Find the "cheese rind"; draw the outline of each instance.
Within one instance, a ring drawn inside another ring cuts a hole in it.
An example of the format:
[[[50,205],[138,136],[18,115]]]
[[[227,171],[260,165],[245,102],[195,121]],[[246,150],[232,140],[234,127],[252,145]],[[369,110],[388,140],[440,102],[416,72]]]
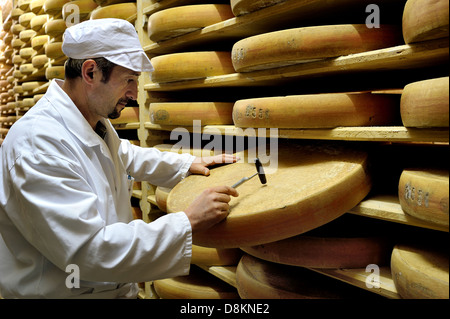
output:
[[[448,253],[445,249],[441,250],[433,246],[422,246],[411,244],[399,244],[394,247],[391,258],[391,271],[393,280],[396,288],[401,297],[405,299],[449,299],[449,260]]]
[[[402,27],[404,40],[407,44],[416,42],[420,42],[435,39],[449,37],[449,1],[445,0],[408,0],[405,5],[402,21]]]
[[[154,67],[154,70],[151,75],[152,81],[158,83],[170,82],[195,79],[234,73],[234,69],[231,60],[230,52],[216,51],[206,51],[201,52],[188,52],[168,54],[155,57],[151,59],[151,62]]]
[[[442,78],[431,79],[412,83],[405,86],[401,98],[400,111],[403,124],[406,127],[417,127],[421,128],[438,127],[449,127],[449,77],[440,77]]]
[[[60,79],[64,79],[65,75],[65,73],[64,66],[54,66],[50,67],[47,67],[45,72],[45,76],[47,80],[50,80],[55,78]]]
[[[192,126],[194,120],[201,120],[201,125],[222,125],[233,124],[232,115],[233,103],[212,102],[162,102],[160,103],[151,103],[149,108],[150,112],[150,119],[152,123],[163,125],[173,125]]]
[[[278,31],[253,36],[239,41],[233,46],[232,53],[233,66],[237,72],[246,72],[279,67],[318,60],[374,50],[398,45],[402,42],[401,31],[397,26],[383,25],[379,28],[369,28],[365,25],[353,24],[355,25],[331,25],[297,28]]]
[[[204,4],[200,5],[189,5],[170,8],[153,13],[149,18],[148,23],[148,36],[153,41],[158,42],[182,35],[231,18],[234,16],[229,5],[223,4]]]
[[[135,2],[128,2],[126,3],[120,3],[102,7],[98,7],[92,11],[90,15],[90,19],[114,18],[127,20],[136,15],[137,11],[137,7]]]
[[[62,35],[67,27],[66,24],[65,20],[61,19],[55,19],[48,21],[45,25],[45,32],[48,36],[56,38]]]
[[[232,10],[235,16],[238,16],[250,13],[266,7],[271,6],[278,3],[286,1],[287,0],[232,0],[230,1],[232,9]]]
[[[356,94],[334,93],[326,94],[304,95],[280,97],[259,98],[240,100],[235,103],[233,110],[233,121],[235,126],[242,127],[291,128],[332,128],[342,126],[370,126],[391,125],[395,124],[398,117],[399,96],[388,94],[354,93]]]
[[[449,227],[449,174],[448,170],[430,169],[405,169],[402,173],[400,177],[398,188],[399,201],[403,211],[412,216],[431,223]]]

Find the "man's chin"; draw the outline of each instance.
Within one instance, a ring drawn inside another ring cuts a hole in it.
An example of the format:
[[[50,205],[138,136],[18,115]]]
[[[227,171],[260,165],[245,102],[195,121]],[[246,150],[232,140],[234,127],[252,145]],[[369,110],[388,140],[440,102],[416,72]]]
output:
[[[121,113],[121,111],[115,111],[113,112],[109,114],[108,113],[108,118],[111,119],[116,119],[120,117]]]

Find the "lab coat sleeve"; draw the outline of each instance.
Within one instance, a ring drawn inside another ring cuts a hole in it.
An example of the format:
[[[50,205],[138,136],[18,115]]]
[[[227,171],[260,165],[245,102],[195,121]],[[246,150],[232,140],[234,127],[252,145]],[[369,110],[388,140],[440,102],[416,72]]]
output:
[[[10,217],[26,239],[50,261],[64,271],[69,264],[79,265],[81,280],[117,282],[140,282],[188,274],[191,256],[192,232],[188,218],[184,213],[169,214],[160,218],[154,222],[148,224],[139,219],[128,223],[114,223],[107,226],[96,207],[98,198],[86,181],[83,170],[76,162],[54,156],[33,154],[29,156],[20,156],[11,170],[11,175],[15,182],[11,193],[21,205],[17,211],[10,213]]]
[[[162,152],[155,148],[143,148],[132,144],[127,140],[121,140],[119,151],[120,156],[129,174],[138,181],[146,181],[154,185],[172,188],[180,181],[189,174],[188,171],[195,157],[189,154],[181,154],[169,152]]]

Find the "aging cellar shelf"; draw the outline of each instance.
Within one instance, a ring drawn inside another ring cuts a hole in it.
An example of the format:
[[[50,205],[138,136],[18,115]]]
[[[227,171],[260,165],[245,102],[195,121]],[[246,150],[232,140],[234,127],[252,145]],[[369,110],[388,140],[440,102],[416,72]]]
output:
[[[320,61],[300,64],[284,67],[245,73],[236,73],[199,79],[164,83],[149,83],[144,85],[144,89],[148,91],[171,91],[200,88],[219,87],[252,86],[271,86],[283,83],[288,80],[295,80],[313,78],[319,76],[330,76],[344,74],[367,73],[367,76],[380,76],[375,72],[424,68],[447,64],[449,59],[449,48],[448,39],[439,39],[420,43],[393,47],[334,58],[326,59]]]

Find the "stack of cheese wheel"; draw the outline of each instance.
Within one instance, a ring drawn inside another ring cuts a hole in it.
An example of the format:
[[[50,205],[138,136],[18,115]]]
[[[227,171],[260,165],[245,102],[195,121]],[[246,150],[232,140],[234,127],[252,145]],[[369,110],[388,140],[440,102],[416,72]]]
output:
[[[396,288],[400,296],[405,299],[449,299],[449,261],[448,248],[438,243],[417,244],[415,243],[404,243],[395,245],[392,253],[391,260],[391,271],[393,280]]]
[[[235,288],[206,272],[195,267],[191,267],[190,272],[188,276],[183,276],[167,279],[158,280],[154,281],[154,287],[158,296],[163,299],[239,299],[239,296]]]
[[[449,77],[442,77],[440,78],[432,79],[416,82],[406,85],[403,91],[401,99],[400,109],[402,121],[405,127],[417,127],[421,128],[440,127],[449,127]]]
[[[447,169],[405,169],[401,174],[398,187],[398,191],[399,201],[403,211],[410,215],[430,223],[448,227],[449,225],[449,173]]]
[[[235,72],[231,60],[230,52],[216,51],[204,51],[200,52],[188,52],[168,54],[155,57],[151,59],[154,70],[151,75],[152,81],[158,83],[197,79],[220,75],[231,74]]]
[[[236,101],[233,110],[233,122],[237,127],[296,128],[332,128],[342,126],[368,126],[391,125],[395,124],[398,118],[399,96],[392,94],[350,93],[332,93],[328,94],[303,95],[280,97],[256,98]]]
[[[202,125],[222,125],[233,124],[232,114],[233,108],[233,103],[221,102],[162,102],[158,103],[151,103],[149,108],[150,112],[150,121],[155,124],[166,125],[171,125],[192,126],[194,120],[200,120]]]
[[[243,299],[345,299],[349,298],[354,299],[373,298],[373,294],[339,281],[335,279],[324,276],[306,268],[277,264],[262,260],[249,255],[244,255],[238,265],[236,272],[236,283],[239,295]]]
[[[238,16],[250,13],[261,9],[270,6],[274,5],[278,3],[286,1],[287,0],[230,0],[232,11],[236,17],[237,16]]]
[[[404,40],[407,44],[412,43],[426,41],[441,38],[449,38],[449,1],[445,0],[435,0],[431,1],[427,0],[408,0],[405,5],[403,16],[402,27]]]
[[[230,199],[230,214],[225,220],[205,231],[194,234],[193,239],[195,244],[208,247],[229,248],[258,245],[296,236],[325,224],[340,216],[360,202],[369,192],[371,184],[366,168],[368,155],[363,151],[346,147],[336,143],[332,144],[320,142],[293,142],[279,143],[276,150],[271,150],[269,157],[264,149],[264,155],[269,161],[262,160],[268,184],[263,185],[256,177],[239,186],[240,197]],[[232,185],[242,178],[252,176],[256,172],[254,157],[241,160],[237,163],[211,169],[210,176],[190,175],[175,186],[169,194],[167,205],[169,212],[183,211],[207,188],[220,185]]]
[[[325,225],[301,235],[275,242],[251,247],[240,247],[243,251],[255,257],[268,261],[287,265],[325,269],[358,268],[364,268],[371,263],[380,266],[388,265],[392,249],[392,236],[386,232],[386,228],[377,221],[371,221],[366,218],[352,215],[345,214],[337,219]],[[378,233],[381,228],[385,230],[383,234]]]
[[[369,28],[365,25],[331,25],[297,28],[261,34],[238,41],[232,48],[232,61],[236,72],[246,72],[279,67],[357,53],[395,46],[402,42],[401,32],[397,26],[383,25],[379,28]]]
[[[137,13],[137,8],[135,0],[134,2],[129,2],[112,4],[108,4],[107,1],[104,6],[103,4],[95,9],[91,12],[90,19],[114,18],[123,19],[129,21],[133,23],[135,21]]]
[[[175,7],[159,11],[152,14],[148,20],[148,35],[150,39],[155,42],[159,42],[191,32],[198,30],[205,27],[234,17],[229,4],[202,4],[200,5],[192,5]]]
[[[65,4],[71,1],[69,0],[45,0],[43,7],[45,13],[52,16],[57,17],[61,17],[62,13],[62,9]]]
[[[75,24],[89,19],[91,12],[99,6],[92,0],[73,0],[63,5],[62,10],[62,16],[63,20],[70,24]]]

